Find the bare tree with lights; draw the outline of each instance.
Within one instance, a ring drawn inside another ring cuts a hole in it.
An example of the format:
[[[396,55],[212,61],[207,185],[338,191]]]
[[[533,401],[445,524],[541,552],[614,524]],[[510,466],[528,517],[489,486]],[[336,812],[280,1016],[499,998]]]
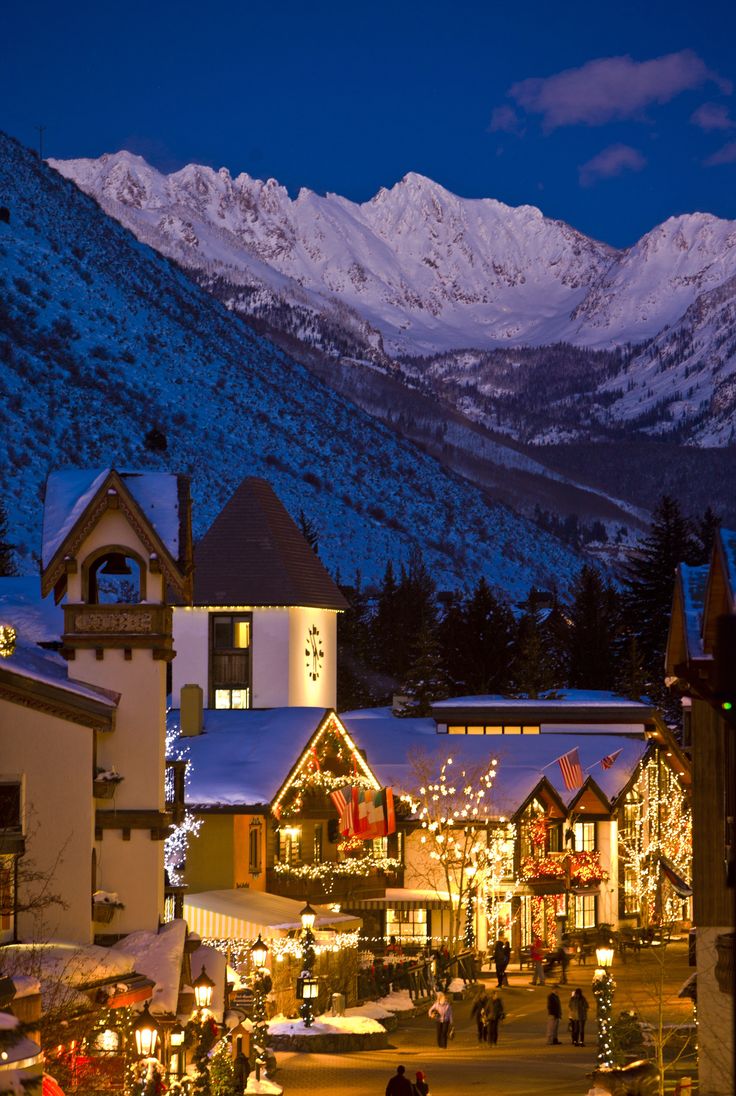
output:
[[[449,943],[454,952],[463,937],[463,922],[474,892],[491,867],[494,843],[488,841],[488,831],[491,824],[491,794],[497,763],[495,759],[473,769],[456,767],[450,755],[441,763],[423,754],[416,754],[412,760],[412,780],[418,790],[401,798],[408,801],[422,828],[420,842],[428,847],[428,856],[423,874],[428,885],[438,893],[448,895],[451,913]]]

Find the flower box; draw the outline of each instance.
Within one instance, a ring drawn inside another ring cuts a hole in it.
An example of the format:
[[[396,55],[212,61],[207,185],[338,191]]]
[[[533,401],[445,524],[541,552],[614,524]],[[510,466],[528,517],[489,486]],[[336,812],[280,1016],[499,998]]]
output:
[[[124,777],[112,771],[99,771],[95,776],[93,782],[93,793],[95,798],[109,799],[113,797],[118,786],[123,781]]]
[[[115,913],[121,906],[110,903],[98,902],[94,902],[92,908],[92,919],[94,922],[106,924],[110,923]]]

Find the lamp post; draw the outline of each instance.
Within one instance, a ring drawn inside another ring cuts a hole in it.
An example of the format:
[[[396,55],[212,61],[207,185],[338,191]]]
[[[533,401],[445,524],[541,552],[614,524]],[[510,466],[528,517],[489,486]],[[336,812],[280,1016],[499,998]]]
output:
[[[182,1025],[177,1022],[172,1028],[169,1035],[169,1044],[170,1048],[169,1063],[169,1074],[177,1079],[181,1079],[184,1073],[185,1057],[185,1030]]]
[[[133,1031],[137,1053],[140,1060],[138,1077],[144,1096],[155,1093],[157,1085],[156,1080],[157,1072],[162,1068],[155,1053],[160,1037],[160,1030],[159,1026],[151,1015],[147,1003],[143,1011],[133,1025]]]
[[[318,994],[318,984],[313,975],[315,957],[313,929],[316,917],[316,913],[308,901],[301,912],[302,932],[302,969],[301,974],[297,981],[297,997],[303,1001],[299,1012],[306,1028],[310,1027],[314,1021],[314,1008],[313,1003]]]
[[[597,1002],[598,1042],[597,1058],[599,1067],[606,1068],[612,1068],[614,1064],[614,1057],[612,1041],[612,1006],[615,983],[611,974],[614,951],[613,947],[607,946],[596,947],[596,957],[598,965],[593,978],[593,992]]]
[[[199,976],[193,981],[193,986],[197,1008],[202,1013],[206,1011],[211,1006],[213,992],[215,984],[213,980],[208,976],[204,965],[202,965],[201,972]]]
[[[266,965],[268,950],[259,933],[257,940],[251,947],[250,952],[254,970],[253,988],[254,992],[253,1035],[253,1043],[255,1062],[256,1080],[260,1080],[261,1063],[265,1064],[265,1052],[268,1040],[268,1030],[265,1003],[265,997],[270,992],[272,983]]]

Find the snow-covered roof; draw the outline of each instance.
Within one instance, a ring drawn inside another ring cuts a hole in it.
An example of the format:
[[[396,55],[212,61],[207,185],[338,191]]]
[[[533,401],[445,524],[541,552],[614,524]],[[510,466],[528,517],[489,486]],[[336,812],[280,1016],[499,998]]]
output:
[[[542,693],[536,698],[510,698],[502,695],[470,696],[449,698],[434,702],[432,706],[433,711],[437,710],[459,708],[505,708],[516,712],[524,709],[545,707],[563,712],[568,709],[577,714],[580,709],[612,708],[640,710],[642,720],[651,709],[649,705],[630,699],[609,691],[566,689]]]
[[[47,480],[43,522],[42,551],[42,566],[46,568],[59,548],[112,471],[109,467],[101,469],[65,469],[51,473]],[[127,488],[175,561],[179,556],[180,513],[179,509],[178,476],[169,473],[155,472],[117,471]]]
[[[59,640],[63,630],[63,611],[55,602],[53,596],[42,598],[38,576],[25,576],[21,577],[0,577],[0,622],[13,625],[19,641],[24,640],[29,643],[35,643]]]
[[[158,1015],[176,1015],[187,926],[183,920],[175,920],[162,925],[158,932],[140,931],[132,933],[112,945],[111,951],[120,952],[133,959],[135,969],[154,982],[150,1007],[151,1012]]]
[[[726,568],[731,597],[736,599],[736,531],[720,528],[719,534],[723,550],[723,556]],[[732,610],[736,610],[736,605],[732,604]]]
[[[493,817],[510,817],[528,797],[542,777],[546,777],[566,805],[579,793],[565,788],[557,759],[577,746],[584,777],[591,776],[609,800],[617,797],[631,778],[648,745],[643,726],[633,733],[631,725],[625,725],[623,731],[597,726],[595,734],[580,734],[578,729],[556,728],[556,733],[533,735],[458,735],[436,734],[433,720],[396,718],[388,708],[341,714],[341,718],[358,747],[365,750],[368,763],[382,782],[400,791],[411,791],[416,787],[415,758],[426,756],[439,768],[448,758],[452,758],[454,772],[486,766],[494,758],[498,763],[491,801]],[[611,768],[605,770],[599,762],[617,751],[621,751]]]
[[[3,971],[15,980],[17,973],[39,979],[43,988],[53,983],[78,988],[116,978],[123,978],[135,972],[134,958],[122,949],[114,949],[93,945],[57,942],[53,943],[10,944],[2,948]]]
[[[187,748],[191,765],[187,796],[187,802],[201,806],[238,806],[270,803],[280,788],[303,749],[326,715],[327,709],[294,707],[263,710],[205,710],[203,734],[180,738],[177,745]],[[179,725],[179,710],[169,712],[169,726]]]
[[[684,626],[688,658],[698,658],[703,656],[702,627],[702,617],[710,567],[706,565],[696,567],[680,564],[679,569],[681,595],[682,593]]]
[[[62,690],[69,695],[69,699],[82,698],[95,701],[113,711],[117,706],[119,695],[101,687],[96,687],[69,677],[67,663],[56,652],[45,650],[35,645],[19,642],[11,656],[0,661],[0,675],[8,679],[14,676],[42,685],[51,686]]]

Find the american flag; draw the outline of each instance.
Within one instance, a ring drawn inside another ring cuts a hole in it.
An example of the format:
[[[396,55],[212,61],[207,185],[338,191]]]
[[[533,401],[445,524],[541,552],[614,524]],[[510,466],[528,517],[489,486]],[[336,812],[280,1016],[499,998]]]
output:
[[[578,748],[576,747],[564,755],[557,759],[565,786],[566,790],[573,790],[582,786],[583,782],[583,774],[579,756]]]
[[[611,754],[607,755],[601,759],[600,764],[603,769],[607,770],[611,768],[622,751],[622,749],[619,749]]]
[[[330,792],[330,797],[337,810],[340,817],[340,832],[344,835],[349,835],[354,833],[353,811],[354,789],[348,785],[344,787]]]

